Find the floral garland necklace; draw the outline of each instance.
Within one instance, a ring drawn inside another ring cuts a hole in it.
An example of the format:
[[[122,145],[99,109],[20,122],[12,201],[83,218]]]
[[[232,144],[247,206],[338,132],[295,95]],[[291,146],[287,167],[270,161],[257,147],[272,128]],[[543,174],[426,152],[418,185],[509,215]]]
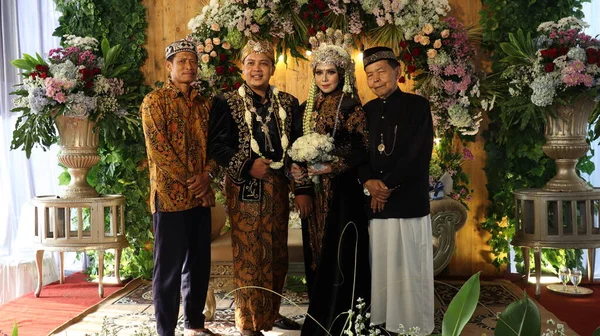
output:
[[[287,115],[280,102],[279,95],[279,91],[277,87],[271,86],[271,90],[274,97],[274,102],[277,104],[280,124],[281,136],[280,140],[283,151],[281,160],[270,164],[271,169],[279,169],[283,167],[283,163],[289,142],[286,132],[285,122],[287,117]],[[248,106],[246,91],[243,85],[239,87],[238,92],[242,98],[245,110],[244,117],[246,124],[248,127],[251,140],[251,150],[262,158],[264,158],[264,156],[260,150],[258,143],[254,137],[253,130],[253,122],[252,113]]]

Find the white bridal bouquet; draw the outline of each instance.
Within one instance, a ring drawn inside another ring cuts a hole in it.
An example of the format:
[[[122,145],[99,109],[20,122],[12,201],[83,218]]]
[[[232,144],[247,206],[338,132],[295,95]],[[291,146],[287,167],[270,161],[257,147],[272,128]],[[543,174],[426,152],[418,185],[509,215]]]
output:
[[[330,136],[317,133],[309,133],[298,138],[292,145],[291,149],[289,150],[289,154],[294,161],[299,162],[306,162],[312,165],[321,162],[333,161],[333,157],[330,153],[334,149],[333,138]]]

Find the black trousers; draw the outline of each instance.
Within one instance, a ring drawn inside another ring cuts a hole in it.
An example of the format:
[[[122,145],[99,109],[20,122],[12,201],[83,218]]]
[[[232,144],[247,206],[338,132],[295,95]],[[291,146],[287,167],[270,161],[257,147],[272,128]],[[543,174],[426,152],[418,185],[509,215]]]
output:
[[[210,248],[211,220],[210,208],[196,207],[188,210],[177,212],[157,212],[153,214],[155,244],[154,245],[153,296],[158,335],[163,336],[173,336],[177,325],[180,301],[180,292],[183,303],[185,328],[192,329],[203,328],[205,318],[203,314],[207,293],[210,272],[211,252]]]

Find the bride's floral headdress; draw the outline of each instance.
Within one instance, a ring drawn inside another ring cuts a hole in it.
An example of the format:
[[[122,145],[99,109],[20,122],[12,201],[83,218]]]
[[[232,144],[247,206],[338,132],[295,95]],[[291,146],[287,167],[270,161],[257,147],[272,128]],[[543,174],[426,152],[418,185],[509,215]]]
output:
[[[350,50],[352,43],[352,36],[349,34],[344,34],[339,30],[328,28],[325,33],[319,32],[314,36],[310,37],[309,41],[312,47],[312,56],[311,67],[314,71],[318,64],[333,64],[344,74],[344,82],[343,91],[352,95],[355,84],[355,77],[354,73],[355,65],[351,57]]]
[[[355,95],[355,64],[351,57],[350,50],[352,43],[352,36],[349,34],[344,34],[339,30],[328,28],[325,33],[319,32],[314,36],[310,37],[309,41],[312,47],[312,56],[311,67],[314,73],[317,66],[321,64],[331,64],[335,65],[340,75],[344,76],[343,94]],[[317,91],[317,86],[313,75],[308,95],[304,114],[303,127],[304,134],[308,134],[313,132],[314,124],[313,111],[315,98]],[[341,99],[338,108],[338,112],[341,105]]]

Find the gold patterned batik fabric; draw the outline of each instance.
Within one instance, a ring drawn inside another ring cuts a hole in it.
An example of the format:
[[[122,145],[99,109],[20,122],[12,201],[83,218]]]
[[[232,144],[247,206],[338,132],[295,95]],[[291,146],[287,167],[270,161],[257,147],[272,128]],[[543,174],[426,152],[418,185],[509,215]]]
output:
[[[271,330],[278,313],[281,301],[281,297],[268,290],[281,294],[288,268],[288,252],[287,247],[289,207],[289,189],[287,179],[279,174],[270,174],[268,178],[262,181],[262,194],[259,202],[245,202],[240,200],[241,186],[232,182],[231,178],[226,177],[226,190],[228,211],[231,225],[234,271],[234,283],[239,290],[234,292],[236,326],[241,330]],[[248,286],[255,286],[260,288],[244,288]]]
[[[170,82],[163,88],[155,90],[146,96],[140,108],[148,158],[151,187],[150,199],[152,212],[161,211],[167,212],[182,211],[201,205],[201,201],[195,198],[188,190],[186,180],[196,174],[207,170],[212,171],[216,166],[214,162],[207,160],[206,154],[208,137],[208,104],[194,89],[188,98]],[[158,198],[160,209],[156,208],[155,199]]]

